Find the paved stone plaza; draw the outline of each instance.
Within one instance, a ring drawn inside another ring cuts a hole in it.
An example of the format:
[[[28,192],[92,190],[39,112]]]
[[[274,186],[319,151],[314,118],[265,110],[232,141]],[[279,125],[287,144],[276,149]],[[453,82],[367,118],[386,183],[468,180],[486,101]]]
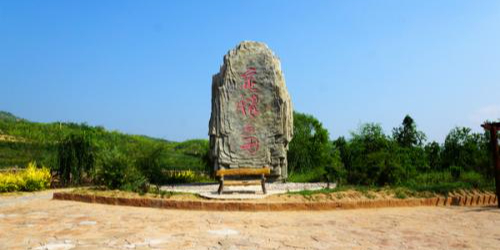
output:
[[[167,210],[148,208],[124,207],[51,200],[51,191],[21,196],[0,196],[0,249],[211,249],[464,249],[497,249],[500,242],[500,210],[490,207],[423,207],[345,210],[322,212],[218,212]]]

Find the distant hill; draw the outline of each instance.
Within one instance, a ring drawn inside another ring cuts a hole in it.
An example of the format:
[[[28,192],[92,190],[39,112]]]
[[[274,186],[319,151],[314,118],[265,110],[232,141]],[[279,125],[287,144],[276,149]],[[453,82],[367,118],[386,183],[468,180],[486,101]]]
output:
[[[67,123],[60,122],[46,123],[31,122],[25,119],[20,118],[8,112],[0,111],[0,168],[11,167],[17,166],[22,167],[26,166],[30,161],[34,160],[50,167],[55,167],[57,164],[57,143],[72,133],[83,133],[91,138],[96,149],[101,151],[116,149],[131,158],[154,148],[162,148],[161,161],[168,169],[183,170],[189,169],[194,170],[204,170],[206,155],[208,151],[208,140],[201,139],[197,140],[190,140],[183,142],[175,142],[162,139],[139,135],[131,135],[115,131],[110,131],[101,126],[91,126],[87,124]]]
[[[11,113],[3,111],[0,111],[0,120],[9,121],[22,121],[25,120],[16,116]]]

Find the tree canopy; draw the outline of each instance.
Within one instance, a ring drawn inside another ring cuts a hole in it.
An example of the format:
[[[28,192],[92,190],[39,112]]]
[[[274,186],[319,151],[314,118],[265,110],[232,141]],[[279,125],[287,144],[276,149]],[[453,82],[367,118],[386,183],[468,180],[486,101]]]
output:
[[[410,115],[406,115],[403,120],[402,125],[393,129],[393,137],[400,146],[409,148],[418,146],[422,146],[426,139],[426,135],[422,132],[417,130],[416,124],[414,120]]]
[[[329,133],[315,117],[302,113],[294,112],[294,136],[289,146],[288,157],[288,163],[289,175],[309,171],[316,172],[316,178],[320,178],[321,175],[324,174],[324,169],[328,167],[337,167],[341,164],[339,155],[329,139]]]

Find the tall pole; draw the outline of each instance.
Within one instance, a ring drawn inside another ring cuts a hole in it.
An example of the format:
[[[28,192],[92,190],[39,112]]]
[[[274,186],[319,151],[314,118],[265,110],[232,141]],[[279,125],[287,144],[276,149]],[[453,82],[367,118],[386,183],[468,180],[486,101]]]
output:
[[[493,124],[490,128],[490,142],[491,144],[493,161],[495,169],[495,179],[496,191],[498,206],[499,209],[500,207],[500,167],[499,148],[497,138],[497,132],[498,128],[494,125]]]

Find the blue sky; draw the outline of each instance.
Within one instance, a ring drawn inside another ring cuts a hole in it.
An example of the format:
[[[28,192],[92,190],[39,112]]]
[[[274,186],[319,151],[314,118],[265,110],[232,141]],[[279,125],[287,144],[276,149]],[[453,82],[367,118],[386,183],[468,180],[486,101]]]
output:
[[[410,114],[431,140],[442,141],[453,126],[468,126],[479,132],[482,120],[500,118],[500,1],[421,0],[409,1],[189,1],[12,1],[2,0],[0,4],[0,109],[34,121],[42,122],[65,121],[82,122],[134,134],[141,134],[175,140],[206,138],[210,114],[211,78],[219,69],[224,54],[244,39],[265,42],[279,57],[295,110],[311,114],[318,118],[329,131],[332,138],[348,134],[364,122],[379,122],[387,133],[400,124],[405,114]]]

